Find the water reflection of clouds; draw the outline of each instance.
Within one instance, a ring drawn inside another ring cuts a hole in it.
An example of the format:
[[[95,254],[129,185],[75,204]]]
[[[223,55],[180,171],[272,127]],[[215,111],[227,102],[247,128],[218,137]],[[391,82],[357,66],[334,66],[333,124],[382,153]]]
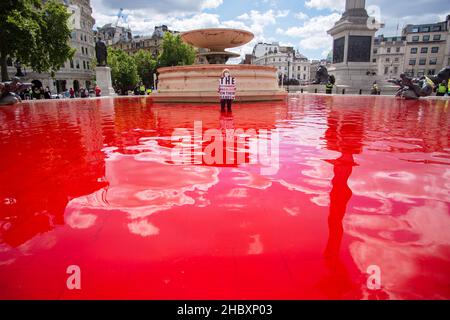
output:
[[[108,148],[103,151],[107,153],[106,168],[106,179],[109,183],[107,188],[98,191],[92,194],[74,199],[68,205],[80,209],[78,210],[69,210],[65,220],[74,228],[90,227],[95,221],[91,215],[80,214],[80,210],[84,208],[107,210],[111,211],[116,210],[127,213],[129,220],[128,227],[130,232],[144,236],[157,235],[160,230],[147,219],[154,213],[188,205],[197,205],[201,207],[207,206],[209,202],[205,197],[205,192],[219,181],[218,177],[219,169],[212,167],[189,166],[169,164],[170,160],[170,148],[160,146],[154,139],[145,139],[143,145],[126,147],[130,150],[136,150],[140,152],[133,155],[124,155],[116,152],[116,148]]]
[[[350,250],[354,260],[358,267],[363,273],[369,265],[377,265],[381,268],[383,289],[390,294],[390,298],[394,299],[405,298],[420,298],[420,296],[414,296],[414,290],[409,289],[418,275],[428,278],[425,286],[428,286],[431,299],[439,299],[446,298],[446,289],[442,282],[448,281],[442,274],[442,269],[430,261],[430,256],[436,263],[440,260],[448,265],[450,258],[448,250],[450,243],[450,234],[448,230],[450,223],[449,209],[446,203],[427,199],[423,205],[409,208],[405,214],[397,217],[390,215],[369,215],[357,214],[349,215],[345,221],[345,228],[347,233],[357,239],[350,244]],[[423,261],[429,261],[425,266]]]

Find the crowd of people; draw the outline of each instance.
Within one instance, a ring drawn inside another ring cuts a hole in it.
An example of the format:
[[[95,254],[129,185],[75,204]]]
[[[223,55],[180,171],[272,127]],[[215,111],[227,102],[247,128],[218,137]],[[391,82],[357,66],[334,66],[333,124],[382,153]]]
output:
[[[82,87],[75,91],[72,87],[58,94],[53,94],[48,86],[44,88],[35,86],[29,88],[20,93],[20,97],[24,100],[32,100],[49,99],[72,98],[78,98],[101,97],[101,88],[97,85],[92,88],[86,88]]]

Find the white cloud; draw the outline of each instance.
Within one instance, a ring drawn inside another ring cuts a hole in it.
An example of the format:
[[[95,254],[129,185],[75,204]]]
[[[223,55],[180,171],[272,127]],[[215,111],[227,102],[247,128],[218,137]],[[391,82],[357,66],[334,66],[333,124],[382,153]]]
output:
[[[139,0],[127,1],[124,7],[125,2],[122,0],[92,0],[91,2],[92,6],[97,8],[101,7],[114,12],[118,12],[119,8],[123,7],[129,10],[144,10],[151,14],[162,13],[166,14],[175,13],[194,13],[206,9],[214,9],[220,6],[223,2],[223,0],[171,0],[159,1]]]
[[[313,50],[320,49],[327,49],[331,48],[332,38],[326,33],[334,24],[340,18],[340,14],[336,13],[333,13],[329,15],[320,16],[316,16],[308,19],[304,22],[302,26],[298,27],[291,27],[286,30],[277,29],[277,33],[286,35],[292,37],[296,38],[300,38],[300,50],[305,49],[309,49]]]
[[[220,6],[223,2],[223,0],[206,0],[202,2],[201,9],[214,9]]]
[[[302,12],[299,12],[295,14],[294,17],[299,20],[305,20],[309,18],[310,17],[306,14]]]
[[[345,0],[310,0],[305,2],[306,7],[310,8],[319,9],[319,10],[323,9],[327,9],[335,11],[343,11],[345,7]]]
[[[250,23],[250,27],[252,32],[258,37],[262,36],[265,27],[269,25],[275,25],[278,18],[283,18],[289,15],[289,10],[279,10],[275,11],[271,9],[269,11],[263,12],[252,10],[248,13],[243,14],[237,17],[240,20],[246,21],[246,22]]]

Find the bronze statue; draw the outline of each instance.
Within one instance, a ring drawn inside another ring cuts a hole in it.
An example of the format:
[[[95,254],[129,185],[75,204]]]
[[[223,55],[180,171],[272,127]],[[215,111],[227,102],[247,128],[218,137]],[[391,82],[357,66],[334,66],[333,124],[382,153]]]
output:
[[[405,74],[400,74],[400,79],[388,80],[388,82],[394,83],[400,87],[396,93],[396,96],[406,99],[418,99],[422,97],[430,96],[433,92],[434,87],[438,85],[443,82],[448,83],[450,76],[450,65],[440,70],[437,75],[423,76],[419,78],[413,78],[409,77]]]
[[[434,85],[434,81],[429,77],[424,76],[420,78],[412,78],[407,76],[407,75],[403,73],[400,75],[400,79],[390,80],[387,81],[393,83],[401,87],[397,91],[395,95],[397,97],[403,98],[409,100],[414,99],[418,99],[422,97],[430,96],[433,92]]]
[[[0,105],[9,105],[17,103],[23,101],[19,95],[19,94],[25,90],[32,87],[32,83],[21,83],[19,77],[14,77],[11,82],[0,83]]]
[[[450,78],[450,66],[446,66],[438,72],[436,76],[430,76],[430,78],[435,84],[437,86],[444,81],[445,81],[447,84]]]
[[[107,50],[106,43],[102,40],[99,38],[96,43],[95,46],[96,56],[97,62],[97,66],[106,66],[107,64]]]
[[[335,82],[335,78],[333,75],[329,75],[326,67],[322,65],[317,66],[316,77],[312,84],[327,84],[329,83],[334,84]]]

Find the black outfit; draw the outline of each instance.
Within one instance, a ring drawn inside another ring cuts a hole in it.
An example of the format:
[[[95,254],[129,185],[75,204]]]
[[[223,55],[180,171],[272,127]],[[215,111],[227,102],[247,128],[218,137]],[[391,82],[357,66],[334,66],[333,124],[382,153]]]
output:
[[[227,111],[231,112],[232,108],[231,108],[233,99],[222,99],[220,100],[221,102],[221,111],[225,111],[225,106],[227,106]]]

